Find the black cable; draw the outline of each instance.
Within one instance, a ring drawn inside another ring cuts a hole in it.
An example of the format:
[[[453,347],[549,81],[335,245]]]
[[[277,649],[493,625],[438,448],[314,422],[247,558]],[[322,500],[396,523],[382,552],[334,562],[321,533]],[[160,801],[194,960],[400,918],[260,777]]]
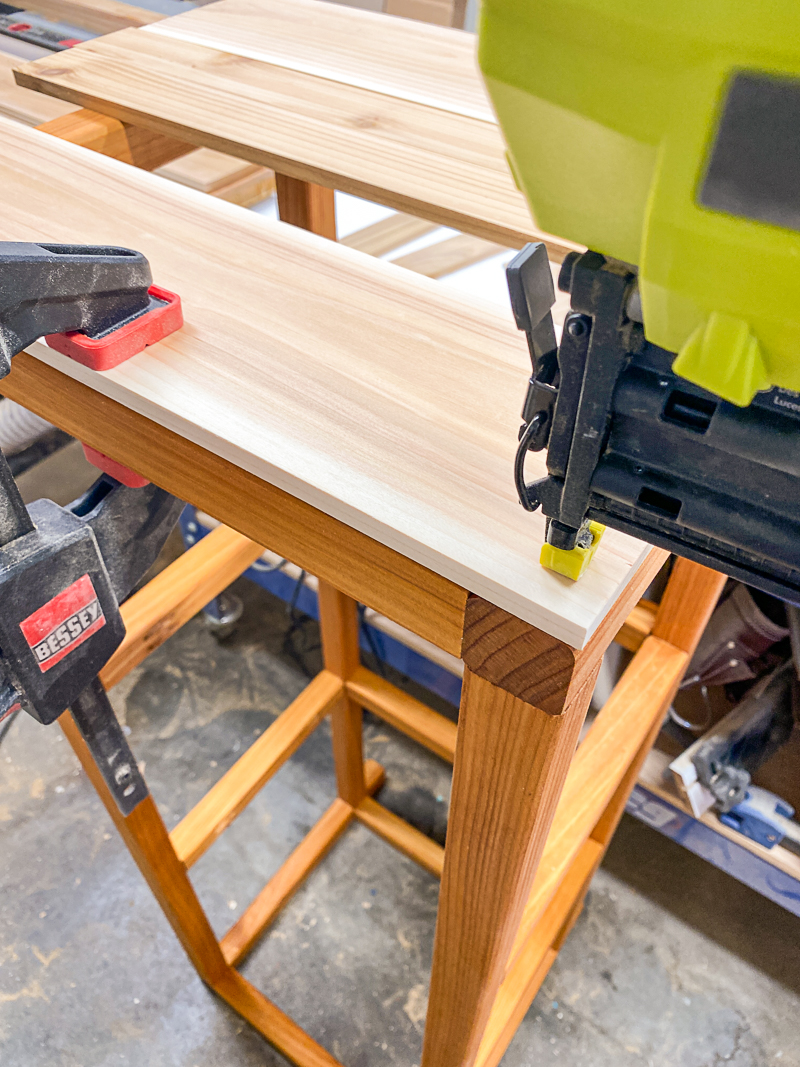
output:
[[[304,631],[308,624],[315,621],[312,617],[297,609],[297,602],[307,573],[303,570],[296,582],[291,597],[286,606],[286,613],[289,617],[290,622],[283,639],[282,651],[293,660],[302,672],[309,678],[313,677],[315,672],[308,667],[305,657],[318,650],[321,646],[320,641],[312,644]],[[296,633],[303,636],[303,647],[298,648],[294,640]]]
[[[531,444],[535,435],[544,421],[546,415],[542,412],[537,412],[524,429],[520,437],[515,459],[514,472],[515,482],[519,499],[525,510],[534,511],[540,506],[540,502],[532,490],[532,485],[525,484],[524,470],[525,460]]]

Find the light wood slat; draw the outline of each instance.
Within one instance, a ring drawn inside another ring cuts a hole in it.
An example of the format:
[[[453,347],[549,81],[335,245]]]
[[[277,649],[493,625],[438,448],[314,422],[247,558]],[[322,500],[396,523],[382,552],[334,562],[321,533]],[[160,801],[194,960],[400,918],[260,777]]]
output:
[[[275,177],[272,171],[265,168],[259,168],[256,172],[233,180],[217,189],[211,194],[220,199],[239,206],[248,208],[262,202],[272,196],[275,190]]]
[[[486,239],[517,247],[529,240],[543,239],[557,258],[577,246],[543,234],[531,222],[529,210],[508,169],[502,137],[496,124],[249,59],[231,56],[219,50],[136,30],[128,30],[87,42],[58,57],[19,65],[16,76],[19,84],[56,95],[126,121],[264,165],[288,177],[339,189]]]
[[[101,34],[105,34],[128,27],[142,27],[159,21],[165,18],[163,14],[116,0],[25,0],[24,9],[40,15],[52,21],[62,22]]]
[[[494,114],[476,64],[476,36],[455,30],[388,18],[383,14],[309,0],[292,0],[291,5],[277,0],[227,0],[210,8],[196,9],[165,20],[148,30],[162,36],[189,41],[237,55],[357,87],[494,122]],[[442,0],[443,6],[450,7],[449,0]]]
[[[266,929],[316,865],[321,861],[343,833],[354,817],[354,808],[338,796],[223,938],[220,944],[226,962],[234,967],[248,954]],[[375,760],[367,760],[364,764],[364,775],[366,790],[371,796],[384,782],[384,770]]]
[[[11,374],[3,380],[3,393],[112,457],[116,455],[181,499],[190,499],[204,512],[222,515],[232,525],[308,571],[372,606],[376,611],[415,632],[452,655],[460,655],[466,590],[285,492],[258,480],[255,476],[64,375],[24,352],[14,358]]]
[[[442,758],[452,763],[454,756],[457,729],[456,724],[364,667],[359,667],[346,682],[346,689],[353,699],[397,729],[434,752]]]
[[[12,69],[20,64],[20,57],[0,51],[0,114],[30,126],[36,126],[76,110],[77,106],[19,86],[15,82]]]
[[[609,529],[590,570],[573,584],[538,565],[545,519],[518,508],[511,476],[521,393],[530,371],[526,344],[505,310],[472,300],[427,279],[299,230],[188,192],[159,178],[4,120],[0,125],[0,182],[15,211],[0,224],[0,234],[18,239],[113,243],[140,249],[150,259],[157,282],[181,294],[186,322],[184,329],[102,376],[39,344],[32,351],[47,364],[252,474],[266,487],[235,501],[232,484],[213,484],[209,460],[186,481],[193,502],[273,550],[293,557],[305,530],[283,546],[253,530],[253,517],[273,485],[444,578],[448,597],[469,590],[577,648],[583,646],[654,550]],[[121,453],[108,452],[120,427],[93,419],[80,434],[88,443],[132,466],[144,443],[117,436]],[[446,633],[370,601],[371,606],[452,652],[456,626]],[[157,468],[156,482],[173,487],[184,475],[164,450],[164,439],[151,445],[148,471]],[[358,583],[346,576],[331,583],[359,599]],[[20,400],[36,407],[47,388],[41,382]],[[323,569],[346,548],[329,544],[321,557]],[[63,386],[55,422],[63,421],[67,407]],[[532,478],[545,463],[538,454],[527,465]],[[406,564],[390,563],[393,581]]]
[[[301,1067],[342,1067],[341,1063],[310,1037],[302,1028],[235,970],[231,969],[211,984],[213,989],[291,1062]]]
[[[392,260],[395,264],[432,278],[440,278],[508,250],[504,245],[486,241],[468,234],[459,234],[417,250]]]
[[[121,610],[127,633],[122,643],[100,673],[101,682],[108,689],[116,684],[198,612],[201,608],[238,578],[262,554],[263,549],[247,538],[224,526],[219,526],[181,556],[123,604]]]
[[[628,651],[634,652],[638,650],[645,639],[652,632],[656,617],[658,605],[651,601],[642,599],[631,612],[614,640]]]
[[[437,228],[434,223],[399,212],[395,212],[390,216],[340,239],[340,243],[373,256],[379,257],[431,232]]]
[[[274,192],[274,176],[271,171],[248,162],[208,148],[200,148],[157,169],[156,173],[191,188],[231,201],[230,188],[239,183],[244,190],[246,185],[259,193],[259,200],[265,199]],[[259,201],[251,200],[253,204]]]
[[[158,168],[156,172],[169,179],[244,206],[251,206],[269,197],[274,190],[274,176],[268,170],[213,150],[200,148]],[[15,82],[12,71],[20,63],[20,58],[0,51],[0,114],[30,126],[39,126],[78,110],[77,106],[19,86]]]
[[[444,860],[444,849],[400,817],[391,812],[370,797],[366,797],[355,810],[355,817],[374,832],[436,877],[441,877]]]
[[[180,860],[189,868],[231,823],[269,779],[300,746],[342,696],[341,681],[327,671],[322,671],[222,777],[170,833],[170,840]]]
[[[475,1067],[497,1067],[508,1045],[530,1006],[557,954],[552,942],[559,938],[561,929],[570,919],[574,903],[603,853],[603,846],[590,839],[585,843],[576,857],[553,898],[500,986],[475,1062]]]
[[[511,955],[511,967],[536,925],[577,853],[588,838],[656,719],[662,718],[687,665],[688,654],[651,635],[645,641],[581,743],[571,764]]]

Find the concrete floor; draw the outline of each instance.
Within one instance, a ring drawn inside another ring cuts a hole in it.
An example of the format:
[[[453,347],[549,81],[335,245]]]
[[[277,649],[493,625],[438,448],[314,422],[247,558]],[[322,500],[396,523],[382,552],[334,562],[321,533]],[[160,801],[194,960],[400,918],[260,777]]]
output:
[[[285,1061],[198,980],[57,727],[45,728],[21,716],[0,747],[0,1057],[2,1067],[272,1067]],[[556,1061],[579,1067],[749,1067],[800,1065],[800,921],[627,816],[595,881],[583,914],[503,1060],[504,1067],[532,1067]],[[309,879],[244,966],[245,974],[349,1067],[419,1064],[438,886],[435,880],[360,826],[354,826]],[[285,606],[243,581],[246,612],[237,635],[220,645],[196,618],[115,689],[112,698],[168,826],[173,826],[296,694],[319,664],[316,626],[301,625],[287,651]],[[193,869],[193,880],[217,932],[223,933],[324,809],[334,794],[328,730],[322,726]],[[365,752],[385,765],[389,779],[379,799],[440,841],[444,838],[450,772],[446,765],[368,715]]]

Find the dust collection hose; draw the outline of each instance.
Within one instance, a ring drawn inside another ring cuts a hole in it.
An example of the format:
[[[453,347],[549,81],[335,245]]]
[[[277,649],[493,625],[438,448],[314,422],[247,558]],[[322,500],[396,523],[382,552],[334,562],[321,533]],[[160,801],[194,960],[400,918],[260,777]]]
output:
[[[52,424],[8,398],[2,398],[0,402],[0,449],[7,455],[14,455],[26,449],[41,437],[55,428]]]

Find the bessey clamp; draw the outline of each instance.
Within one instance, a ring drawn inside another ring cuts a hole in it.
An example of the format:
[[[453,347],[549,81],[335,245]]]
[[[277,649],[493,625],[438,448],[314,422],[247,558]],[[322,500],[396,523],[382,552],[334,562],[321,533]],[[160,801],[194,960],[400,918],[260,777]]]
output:
[[[46,726],[69,707],[122,813],[127,815],[148,793],[98,675],[126,634],[118,606],[153,563],[178,518],[184,503],[142,479],[135,489],[104,473],[82,497],[65,508],[41,499],[26,509],[4,456],[0,452],[0,719],[20,708]],[[133,250],[105,247],[0,243],[0,378],[9,372],[13,355],[44,334],[51,345],[100,370],[113,366],[182,325],[179,298],[153,286],[147,259]]]

